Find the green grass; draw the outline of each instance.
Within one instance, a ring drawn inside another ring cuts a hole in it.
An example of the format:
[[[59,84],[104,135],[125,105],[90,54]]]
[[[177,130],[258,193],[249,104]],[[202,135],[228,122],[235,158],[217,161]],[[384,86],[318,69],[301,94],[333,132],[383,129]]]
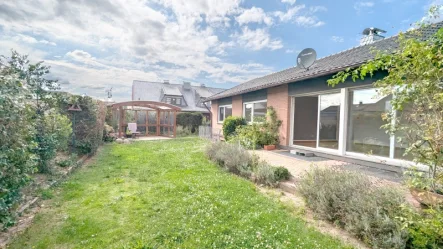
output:
[[[203,150],[205,142],[195,138],[162,141],[140,142],[129,145],[106,145],[91,164],[79,170],[71,176],[69,180],[54,190],[54,196],[47,203],[50,207],[43,210],[36,218],[33,225],[13,242],[9,248],[255,248],[347,248],[338,241],[307,227],[303,220],[290,213],[284,205],[274,199],[261,194],[252,183],[223,171],[206,159]]]

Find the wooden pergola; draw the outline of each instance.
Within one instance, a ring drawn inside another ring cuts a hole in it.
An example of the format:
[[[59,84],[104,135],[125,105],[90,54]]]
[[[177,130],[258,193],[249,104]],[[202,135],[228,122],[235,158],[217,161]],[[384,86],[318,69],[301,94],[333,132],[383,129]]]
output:
[[[181,108],[170,104],[152,101],[129,101],[127,102],[123,102],[112,104],[113,115],[118,116],[118,136],[121,137],[126,133],[128,123],[137,123],[137,131],[145,131],[145,136],[157,136],[176,137],[176,120],[177,112],[181,112]],[[128,115],[129,110],[134,115]]]

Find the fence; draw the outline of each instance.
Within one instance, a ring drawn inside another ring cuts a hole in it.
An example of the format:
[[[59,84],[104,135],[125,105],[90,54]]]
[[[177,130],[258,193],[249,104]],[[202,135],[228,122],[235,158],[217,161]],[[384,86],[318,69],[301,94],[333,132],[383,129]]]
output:
[[[220,129],[213,128],[210,126],[199,126],[199,137],[202,138],[214,140],[218,141],[222,139],[223,139],[222,130]]]

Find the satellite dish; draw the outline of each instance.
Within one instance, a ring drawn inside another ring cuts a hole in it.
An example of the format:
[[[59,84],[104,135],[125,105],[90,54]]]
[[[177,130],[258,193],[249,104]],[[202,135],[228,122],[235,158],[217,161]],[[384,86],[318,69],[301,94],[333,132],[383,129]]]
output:
[[[313,65],[317,57],[317,54],[315,50],[311,48],[306,48],[300,52],[297,58],[297,66],[307,70]]]

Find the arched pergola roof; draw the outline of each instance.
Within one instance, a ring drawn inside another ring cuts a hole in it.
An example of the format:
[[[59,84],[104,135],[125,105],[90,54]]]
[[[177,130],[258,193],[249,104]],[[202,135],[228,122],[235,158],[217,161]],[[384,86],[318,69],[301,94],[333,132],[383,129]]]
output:
[[[181,108],[173,105],[161,102],[149,101],[126,101],[128,102],[123,102],[112,104],[112,108],[115,109],[126,106],[134,106],[151,108],[151,109],[163,111],[181,111]]]

